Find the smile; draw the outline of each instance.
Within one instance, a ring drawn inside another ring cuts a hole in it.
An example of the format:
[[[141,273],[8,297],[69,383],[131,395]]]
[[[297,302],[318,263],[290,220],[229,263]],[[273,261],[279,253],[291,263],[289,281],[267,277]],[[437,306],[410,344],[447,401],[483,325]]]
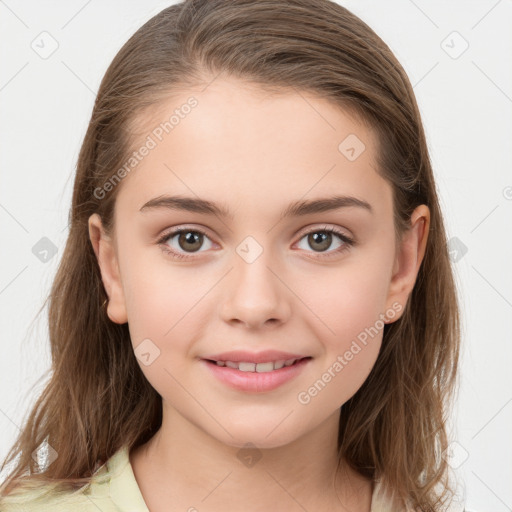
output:
[[[253,372],[264,373],[269,372],[293,365],[301,359],[290,359],[288,360],[283,360],[258,363],[245,362],[223,361],[213,361],[216,365],[221,367],[225,366],[231,368],[236,369],[243,372]]]
[[[239,391],[258,393],[267,392],[274,390],[298,377],[305,368],[311,361],[313,357],[304,357],[306,358],[272,361],[258,363],[248,362],[219,361],[207,359],[203,359],[202,362],[213,377],[221,383]]]

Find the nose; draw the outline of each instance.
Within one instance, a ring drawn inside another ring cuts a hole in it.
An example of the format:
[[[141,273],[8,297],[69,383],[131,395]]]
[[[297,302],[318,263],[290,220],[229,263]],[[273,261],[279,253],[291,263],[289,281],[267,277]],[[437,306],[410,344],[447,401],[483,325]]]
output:
[[[265,251],[254,261],[249,262],[235,254],[233,259],[235,268],[226,276],[225,284],[222,291],[222,298],[221,315],[223,320],[232,324],[240,324],[250,329],[255,329],[279,325],[287,321],[291,313],[290,297],[292,293],[284,283],[285,279],[276,272],[275,258],[273,263],[269,253]]]

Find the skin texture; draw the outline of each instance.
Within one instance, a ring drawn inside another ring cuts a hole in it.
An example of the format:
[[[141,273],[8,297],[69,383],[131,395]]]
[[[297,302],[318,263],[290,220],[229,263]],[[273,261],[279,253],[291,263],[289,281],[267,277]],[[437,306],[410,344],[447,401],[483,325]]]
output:
[[[121,182],[115,210],[115,231],[111,239],[105,234],[97,213],[89,219],[89,232],[109,298],[107,314],[114,323],[128,322],[133,349],[148,338],[160,354],[147,367],[138,359],[142,372],[164,401],[162,429],[147,443],[129,455],[146,504],[152,510],[227,510],[269,511],[278,503],[286,510],[340,510],[370,511],[372,484],[348,468],[333,484],[340,407],[361,387],[377,359],[382,339],[382,328],[307,405],[297,401],[298,393],[308,390],[364,330],[375,325],[381,314],[393,309],[397,321],[414,284],[425,249],[429,223],[429,209],[422,204],[412,214],[411,225],[400,246],[395,246],[391,186],[375,170],[376,140],[372,130],[330,103],[301,91],[272,96],[236,79],[217,79],[204,90],[180,93],[140,119],[140,127],[155,127],[193,94],[199,103]],[[313,357],[297,377],[269,393],[247,393],[229,388],[211,375],[199,358],[237,348],[255,352],[272,348]],[[222,204],[233,212],[234,219],[169,209],[139,210],[146,202],[163,194],[193,196]],[[325,198],[334,195],[350,195],[369,202],[374,213],[354,207],[280,220],[280,214],[292,201]],[[198,252],[177,235],[167,239],[166,246],[190,258],[177,260],[163,251],[157,240],[172,228],[205,229]],[[333,227],[357,242],[336,253],[343,242],[335,234],[322,245],[305,235]],[[365,150],[352,162],[337,147],[351,133],[365,144]],[[250,235],[264,251],[250,264],[235,250]],[[249,468],[239,460],[246,443],[256,445],[260,459]],[[151,132],[140,129],[141,141]]]

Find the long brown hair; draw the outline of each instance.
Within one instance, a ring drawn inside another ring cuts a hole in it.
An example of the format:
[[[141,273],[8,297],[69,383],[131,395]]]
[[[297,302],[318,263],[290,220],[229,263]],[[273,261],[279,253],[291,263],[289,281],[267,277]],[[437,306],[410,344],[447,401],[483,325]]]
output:
[[[167,7],[143,25],[124,45],[110,65],[100,85],[88,129],[78,158],[66,247],[49,296],[49,331],[52,357],[51,378],[38,399],[2,467],[19,457],[1,489],[0,505],[31,489],[49,488],[53,491],[77,491],[88,483],[95,470],[125,444],[131,449],[148,441],[160,427],[162,418],[161,398],[146,380],[133,353],[127,324],[120,325],[110,321],[101,306],[107,297],[88,233],[88,218],[98,212],[107,230],[113,229],[113,213],[118,187],[113,187],[103,196],[96,193],[126,161],[133,148],[138,117],[177,90],[208,83],[221,73],[256,85],[270,91],[307,91],[355,113],[375,130],[379,140],[378,171],[392,185],[397,239],[408,228],[412,211],[420,204],[429,206],[431,218],[426,252],[413,290],[399,320],[385,326],[381,351],[369,376],[357,393],[341,407],[338,452],[358,473],[373,478],[380,474],[383,484],[394,490],[400,500],[424,511],[441,510],[451,492],[446,458],[442,456],[448,445],[446,422],[458,374],[460,332],[456,287],[447,248],[446,236],[421,119],[411,84],[395,56],[371,28],[345,8],[329,0],[190,0]],[[31,456],[35,449],[49,445],[59,456],[47,467],[39,466]]]

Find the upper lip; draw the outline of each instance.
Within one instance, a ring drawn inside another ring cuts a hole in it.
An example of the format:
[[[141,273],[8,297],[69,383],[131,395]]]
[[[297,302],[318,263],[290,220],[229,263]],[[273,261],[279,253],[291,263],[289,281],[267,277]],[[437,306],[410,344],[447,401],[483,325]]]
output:
[[[205,357],[203,359],[218,361],[246,362],[255,363],[271,362],[280,361],[286,361],[292,359],[302,359],[309,356],[273,350],[266,350],[259,352],[233,351],[225,352]]]

